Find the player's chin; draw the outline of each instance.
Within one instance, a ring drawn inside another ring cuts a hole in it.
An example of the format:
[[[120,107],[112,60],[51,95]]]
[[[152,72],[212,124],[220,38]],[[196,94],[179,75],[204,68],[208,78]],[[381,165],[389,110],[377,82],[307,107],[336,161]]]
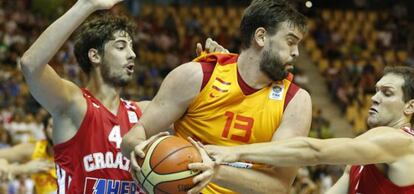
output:
[[[379,121],[377,117],[374,115],[370,115],[369,117],[368,115],[367,121],[367,125],[371,128],[379,126],[381,124],[377,121]]]
[[[287,72],[289,72],[293,70],[294,69],[294,65],[290,64],[286,64],[284,67],[286,67],[283,69]]]

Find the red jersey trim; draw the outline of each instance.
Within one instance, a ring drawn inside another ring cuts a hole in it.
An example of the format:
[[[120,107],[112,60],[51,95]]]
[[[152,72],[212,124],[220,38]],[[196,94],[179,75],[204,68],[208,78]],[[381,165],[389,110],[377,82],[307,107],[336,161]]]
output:
[[[206,63],[212,63],[216,64],[225,65],[236,63],[238,59],[238,55],[237,54],[227,53],[212,53],[208,54],[202,55],[201,56],[194,59],[193,61],[201,63],[205,62]]]
[[[411,135],[414,136],[414,130],[412,128],[408,127],[403,127],[402,130]]]
[[[299,90],[301,88],[292,82],[289,87],[288,91],[287,91],[283,110],[285,110],[287,106]]]
[[[356,194],[357,186],[362,188],[364,186],[358,186],[361,184],[360,180],[363,173],[368,173],[364,171],[369,171],[375,174],[373,175],[377,177],[381,180],[378,180],[382,183],[381,185],[377,185],[369,184],[369,186],[367,187],[374,186],[381,186],[382,189],[386,188],[400,191],[405,193],[407,193],[405,192],[412,193],[414,189],[414,185],[403,186],[399,186],[395,184],[390,180],[386,177],[386,175],[379,170],[375,165],[376,164],[370,164],[368,165],[356,165],[352,166],[350,171],[349,182],[348,193],[351,194]],[[367,184],[367,182],[363,182],[362,184]],[[367,188],[366,186],[363,188]],[[362,170],[360,169],[363,168]]]
[[[90,95],[89,91],[88,91],[84,88],[81,89],[84,96],[84,99],[87,105],[87,109],[85,113],[85,115],[79,127],[74,136],[65,142],[58,144],[54,145],[53,148],[55,152],[59,152],[59,149],[62,149],[67,147],[75,143],[76,143],[76,138],[82,134],[81,130],[79,129],[84,129],[86,125],[89,125],[92,120],[92,112],[91,114],[92,108],[92,103],[88,101],[90,100],[84,95]]]
[[[208,82],[211,77],[215,67],[215,64],[211,63],[203,62],[201,62],[201,65],[203,73],[203,78],[202,85],[200,89],[200,91],[206,86]]]
[[[214,70],[216,64],[225,65],[236,63],[239,55],[233,54],[212,53],[212,54],[203,55],[193,60],[199,62],[201,65],[203,73],[203,79],[200,91],[206,86],[211,77]],[[244,95],[250,95],[260,90],[261,89],[256,89],[249,86],[242,78],[240,74],[238,68],[237,71],[238,83]],[[284,110],[295,95],[300,88],[295,84],[292,83],[289,88],[287,94],[284,106]],[[293,74],[289,73],[286,79],[292,82],[293,78]],[[219,78],[216,79],[223,84],[227,85],[228,84]]]
[[[260,90],[261,89],[256,89],[250,86],[244,81],[239,72],[238,67],[237,69],[237,77],[238,83],[244,95],[250,95]]]

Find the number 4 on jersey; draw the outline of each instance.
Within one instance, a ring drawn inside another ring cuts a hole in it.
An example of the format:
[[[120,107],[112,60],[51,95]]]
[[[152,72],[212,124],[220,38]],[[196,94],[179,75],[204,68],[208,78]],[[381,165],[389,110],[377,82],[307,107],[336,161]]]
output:
[[[108,138],[110,142],[114,142],[116,144],[116,148],[119,149],[121,144],[122,139],[120,131],[120,127],[119,125],[115,125],[111,130],[111,132],[109,134]]]

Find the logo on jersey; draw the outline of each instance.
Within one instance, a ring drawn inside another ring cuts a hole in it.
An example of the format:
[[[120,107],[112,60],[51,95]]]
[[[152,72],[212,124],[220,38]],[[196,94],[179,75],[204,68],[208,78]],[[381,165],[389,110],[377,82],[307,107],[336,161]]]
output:
[[[133,181],[110,180],[108,179],[100,179],[96,178],[86,177],[85,180],[84,194],[145,194],[145,192]]]
[[[136,113],[132,111],[127,111],[130,124],[131,123],[137,123],[138,121],[138,117]]]
[[[281,100],[283,99],[283,95],[284,89],[283,84],[275,84],[274,86],[273,84],[271,91],[269,95],[269,98],[275,100]]]
[[[92,101],[92,105],[96,108],[100,108],[100,106],[93,102]]]

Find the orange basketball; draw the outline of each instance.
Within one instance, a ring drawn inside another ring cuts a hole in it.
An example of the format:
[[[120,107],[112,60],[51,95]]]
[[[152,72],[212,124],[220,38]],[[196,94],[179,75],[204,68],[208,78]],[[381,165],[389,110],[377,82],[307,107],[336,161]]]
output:
[[[145,189],[148,194],[166,193],[177,194],[184,194],[194,186],[192,179],[199,173],[188,169],[188,164],[202,161],[201,157],[197,149],[189,142],[184,139],[174,136],[165,136],[158,139],[146,148],[146,157],[143,159],[137,158],[138,163],[141,167],[141,171],[137,176],[140,185]]]

